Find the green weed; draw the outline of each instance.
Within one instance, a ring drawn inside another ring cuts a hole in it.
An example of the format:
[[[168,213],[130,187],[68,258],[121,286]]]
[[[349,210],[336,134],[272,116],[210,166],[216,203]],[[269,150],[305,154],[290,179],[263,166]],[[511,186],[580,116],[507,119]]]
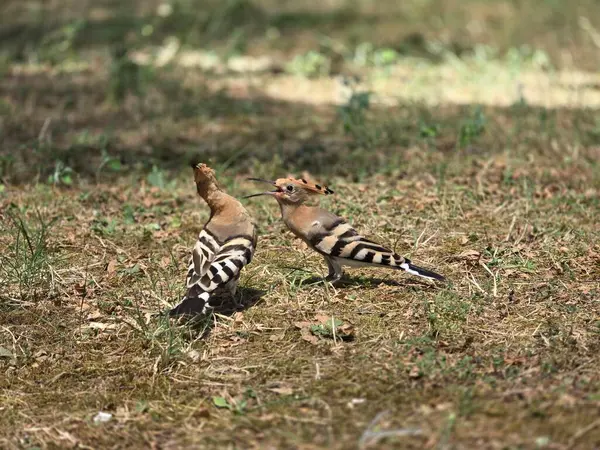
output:
[[[52,274],[54,259],[49,251],[48,242],[50,231],[55,221],[47,219],[37,210],[32,217],[23,209],[12,208],[4,213],[6,217],[0,222],[1,232],[9,241],[4,252],[0,253],[0,298],[4,307],[16,301],[33,301],[43,298],[47,298],[51,290],[53,281]]]
[[[293,60],[286,65],[286,70],[291,73],[296,75],[300,75],[311,78],[312,77],[320,77],[328,75],[330,71],[330,59],[325,55],[316,51],[309,51],[309,52],[295,56]]]
[[[445,290],[437,294],[433,300],[424,302],[425,311],[430,331],[431,337],[440,338],[460,334],[469,314],[471,307],[470,303],[460,298],[459,294]]]

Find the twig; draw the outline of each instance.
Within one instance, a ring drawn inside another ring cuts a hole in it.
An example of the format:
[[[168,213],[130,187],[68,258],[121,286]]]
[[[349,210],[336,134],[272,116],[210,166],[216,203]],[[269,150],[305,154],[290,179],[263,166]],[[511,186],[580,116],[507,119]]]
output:
[[[578,430],[570,439],[566,449],[569,450],[573,448],[578,440],[586,434],[596,428],[600,426],[600,419],[597,420]]]
[[[51,122],[51,118],[49,117],[47,117],[44,122],[38,136],[38,141],[40,141],[40,142],[44,139],[49,127],[49,126]]]
[[[420,240],[423,236],[427,228],[428,227],[425,227],[417,239],[415,243],[415,248],[416,250],[419,246],[419,242]]]
[[[334,346],[337,342],[336,341],[336,327],[334,318],[332,315],[331,321],[332,333],[334,344]]]
[[[431,239],[437,235],[438,231],[435,231],[431,236],[424,241],[423,241],[421,245],[423,245],[423,246],[427,244]]]
[[[516,215],[514,215],[510,226],[507,234],[504,240],[506,242],[508,242],[513,229],[516,222]]]
[[[487,295],[487,292],[480,287],[482,286],[479,285],[475,279],[474,275],[471,273],[469,273],[469,274],[471,278],[470,280],[468,276],[467,279],[467,280],[471,282],[479,291],[485,295]]]
[[[489,269],[485,263],[481,262],[481,264],[488,273],[492,276],[493,280],[493,296],[496,297],[497,297],[497,279],[495,274]]]

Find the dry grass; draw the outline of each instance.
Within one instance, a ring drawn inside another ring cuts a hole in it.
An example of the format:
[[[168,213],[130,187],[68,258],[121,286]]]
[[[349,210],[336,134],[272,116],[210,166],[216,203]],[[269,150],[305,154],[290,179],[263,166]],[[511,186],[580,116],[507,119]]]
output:
[[[68,190],[37,186],[9,192],[2,204],[37,205],[44,218],[58,217],[47,246],[53,281],[31,298],[13,298],[17,306],[4,307],[0,346],[9,352],[2,357],[2,410],[3,446],[107,446],[119,441],[124,445],[172,447],[186,445],[252,447],[346,447],[355,445],[373,417],[389,410],[379,428],[420,428],[422,435],[385,439],[411,447],[534,447],[537,439],[547,439],[556,448],[564,448],[592,420],[598,409],[599,260],[597,191],[540,185],[524,196],[519,185],[502,184],[503,161],[491,160],[472,177],[448,177],[440,191],[434,178],[410,175],[399,181],[378,175],[359,185],[336,179],[331,208],[351,218],[359,228],[415,260],[437,268],[452,280],[447,287],[434,287],[394,272],[379,270],[353,270],[346,285],[338,288],[306,281],[325,270],[319,258],[293,240],[278,221],[276,205],[258,201],[248,206],[261,225],[261,239],[255,261],[245,270],[242,286],[265,291],[259,304],[230,318],[219,317],[207,338],[200,339],[200,332],[150,317],[178,300],[187,252],[208,211],[195,200],[187,169],[169,191],[152,188],[138,178]],[[322,317],[336,318],[353,327],[352,342],[316,336],[299,328],[319,323]],[[580,440],[580,449],[599,441],[598,429],[590,429]],[[91,418],[100,410],[114,414],[112,422],[94,426]],[[240,180],[228,188],[238,196],[254,188]],[[224,397],[234,410],[215,408],[212,398]],[[536,167],[520,166],[514,169],[535,180]],[[468,183],[477,178],[482,194]],[[3,298],[14,297],[10,285]]]
[[[493,102],[512,90],[510,82],[496,89],[482,107],[472,104],[483,86],[448,80],[445,93],[460,85],[468,105],[458,106],[446,98],[437,108],[410,101],[372,68],[365,69],[378,95],[397,96],[394,105],[336,104],[329,79],[301,80],[307,94],[296,102],[277,89],[290,83],[288,75],[268,74],[253,77],[221,77],[173,66],[155,70],[143,97],[129,96],[119,105],[107,100],[111,82],[110,65],[101,52],[77,67],[24,65],[9,61],[0,86],[0,125],[4,143],[0,150],[0,395],[0,448],[275,448],[586,449],[600,446],[600,226],[600,133],[591,81],[574,102],[543,103],[543,98],[562,98],[564,86],[537,84],[539,101]],[[276,203],[261,198],[244,201],[260,226],[258,252],[242,276],[243,297],[260,300],[248,309],[191,326],[171,323],[155,315],[179,301],[189,251],[209,212],[195,194],[187,158],[194,153],[216,168],[226,190],[239,197],[257,189],[245,176],[305,175],[330,185],[337,193],[321,203],[352,221],[363,233],[448,276],[448,285],[433,285],[397,272],[373,269],[348,269],[344,284],[335,288],[318,280],[327,271],[323,261],[284,230]],[[108,423],[93,422],[99,411],[112,414]],[[417,84],[426,101],[428,77]],[[483,69],[497,70],[497,61]]]

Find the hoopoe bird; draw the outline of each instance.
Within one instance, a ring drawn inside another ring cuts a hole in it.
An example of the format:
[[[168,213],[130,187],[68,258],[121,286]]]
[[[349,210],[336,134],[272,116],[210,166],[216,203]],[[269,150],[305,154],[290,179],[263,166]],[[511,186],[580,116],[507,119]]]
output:
[[[197,192],[209,206],[212,214],[199,235],[191,255],[186,280],[187,292],[179,305],[169,311],[169,315],[192,314],[204,314],[215,308],[215,300],[229,295],[232,299],[236,292],[241,269],[251,262],[257,243],[257,233],[251,216],[238,200],[224,192],[218,184],[213,170],[204,164],[192,164]]]
[[[276,190],[249,195],[244,198],[266,195],[274,196],[280,206],[283,220],[287,227],[298,237],[306,242],[308,246],[323,256],[328,267],[329,272],[325,281],[337,282],[343,275],[343,266],[377,266],[403,270],[411,274],[432,280],[444,281],[444,277],[436,273],[412,264],[410,260],[397,254],[391,250],[363,237],[344,219],[332,213],[321,208],[308,206],[304,204],[311,195],[329,195],[335,193],[328,187],[310,183],[303,179],[283,178],[272,181],[254,178],[248,180],[265,182],[275,186]]]

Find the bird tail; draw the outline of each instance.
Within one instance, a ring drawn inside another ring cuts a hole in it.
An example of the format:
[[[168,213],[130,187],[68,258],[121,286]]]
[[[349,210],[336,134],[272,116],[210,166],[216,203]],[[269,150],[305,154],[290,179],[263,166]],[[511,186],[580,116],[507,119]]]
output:
[[[425,278],[440,281],[444,281],[445,277],[432,271],[422,268],[411,263],[411,261],[404,257],[404,262],[398,265],[399,267],[408,273]]]
[[[169,311],[169,316],[192,315],[203,315],[210,311],[213,307],[209,304],[210,292],[203,292],[196,297],[189,297],[185,296],[179,305],[178,305]]]

